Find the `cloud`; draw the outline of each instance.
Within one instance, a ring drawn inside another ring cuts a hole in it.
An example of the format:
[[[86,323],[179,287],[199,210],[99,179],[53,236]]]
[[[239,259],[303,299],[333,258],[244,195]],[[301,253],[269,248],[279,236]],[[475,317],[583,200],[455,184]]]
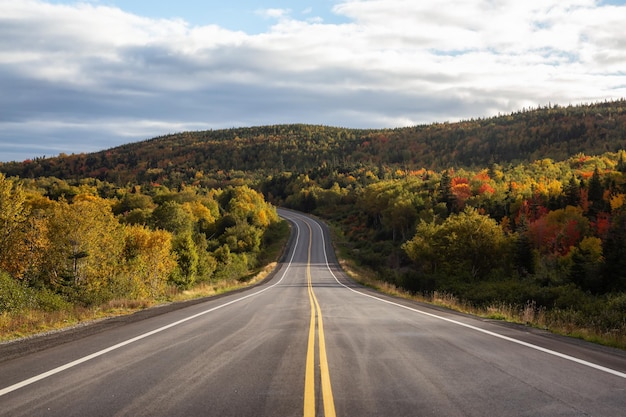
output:
[[[272,8],[267,8],[269,9],[259,9],[255,12],[259,15],[266,18],[278,19],[282,19],[287,17],[290,15],[291,11],[290,9]]]
[[[39,0],[0,0],[0,116],[0,160],[94,150],[177,131],[281,123],[314,123],[352,127],[392,127],[491,115],[549,103],[567,104],[626,97],[626,33],[621,29],[626,18],[626,6],[604,5],[594,0],[450,0],[444,8],[438,1],[386,0],[338,0],[332,10],[348,22],[328,25],[305,9],[295,17],[289,9],[259,9],[258,14],[276,21],[267,32],[255,35],[229,30],[216,25],[193,26],[182,20],[149,19],[96,3],[81,3],[74,6],[53,5]]]

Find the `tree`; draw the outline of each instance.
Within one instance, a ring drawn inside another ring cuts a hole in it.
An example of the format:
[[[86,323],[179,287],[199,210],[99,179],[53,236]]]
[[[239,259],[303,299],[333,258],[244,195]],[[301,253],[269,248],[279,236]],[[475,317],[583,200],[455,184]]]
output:
[[[174,201],[165,201],[155,208],[152,214],[152,223],[155,228],[166,230],[174,234],[181,234],[193,231],[193,219],[192,215],[182,207],[182,205]]]
[[[569,181],[564,190],[564,195],[565,205],[576,206],[580,205],[580,186],[576,180],[574,176],[571,176]]]
[[[406,240],[408,232],[413,228],[418,216],[414,199],[414,196],[406,190],[401,190],[400,193],[389,201],[389,205],[383,214],[383,223],[388,224],[392,231],[393,236],[392,240],[395,242],[399,231],[402,239],[402,240]]]
[[[121,285],[130,298],[158,297],[163,294],[167,280],[177,266],[176,257],[172,250],[172,233],[162,230],[153,231],[143,226],[133,225],[125,227],[124,256],[126,263],[124,280],[120,279]]]
[[[535,249],[539,250],[543,254],[548,254],[562,256],[567,255],[573,247],[577,245],[583,237],[587,235],[589,231],[589,220],[584,217],[581,207],[576,207],[568,206],[564,209],[560,209],[552,211],[536,220],[531,222],[528,226],[528,235]]]
[[[207,233],[212,229],[217,220],[216,216],[210,208],[206,204],[199,200],[196,200],[192,202],[187,202],[182,205],[183,210],[190,214],[193,222],[196,226],[196,231],[202,233]],[[217,204],[214,200],[210,200],[215,204],[215,211],[217,211]]]
[[[23,276],[23,270],[22,266],[18,264],[21,254],[27,252],[22,237],[29,213],[29,209],[25,203],[26,199],[26,195],[21,186],[17,185],[12,179],[8,179],[0,172],[0,269],[8,272],[17,277]]]
[[[528,233],[528,226],[525,218],[521,218],[521,223],[518,227],[518,232],[516,236],[514,260],[519,274],[521,276],[525,276],[529,274],[533,274],[535,271],[534,256]]]
[[[451,213],[456,203],[454,194],[452,192],[452,181],[448,169],[442,173],[439,186],[439,202],[445,203],[448,213]]]
[[[239,219],[247,219],[250,224],[259,227],[267,227],[272,223],[278,221],[278,216],[274,208],[269,205],[264,199],[262,195],[246,186],[236,187],[228,205],[228,213]]]
[[[175,236],[173,243],[173,248],[176,254],[177,266],[170,278],[173,283],[182,288],[189,288],[196,282],[199,263],[199,256],[196,245],[192,237],[191,232],[185,232],[185,233]]]
[[[472,195],[472,191],[468,179],[463,177],[456,177],[451,179],[451,192],[454,197],[456,211],[461,210],[465,207],[465,203]]]
[[[603,198],[604,194],[604,188],[601,181],[599,171],[596,165],[593,174],[589,181],[588,186],[588,199],[590,203],[589,211],[591,216],[595,216],[600,211],[604,210],[604,202]]]
[[[597,293],[604,289],[604,287],[600,273],[604,262],[602,244],[601,239],[594,237],[585,237],[571,252],[572,265],[570,271],[570,279],[582,289],[586,291]]]
[[[621,212],[614,216],[603,247],[603,253],[605,261],[602,273],[604,278],[605,288],[610,291],[624,291],[626,288],[626,212]]]
[[[458,275],[466,270],[474,280],[485,278],[494,269],[506,266],[509,255],[509,241],[495,220],[480,214],[474,208],[466,208],[463,212],[449,216],[441,225],[423,222],[418,225],[417,232],[414,238],[403,245],[404,250],[412,260],[419,262],[424,258],[429,262],[431,271],[441,267],[446,273]]]
[[[51,210],[48,230],[49,248],[46,254],[43,271],[49,283],[57,286],[65,284],[75,289],[81,301],[86,303],[99,302],[111,297],[109,285],[119,271],[124,243],[123,228],[113,215],[109,201],[90,195],[77,195],[72,205],[62,200],[55,204]]]

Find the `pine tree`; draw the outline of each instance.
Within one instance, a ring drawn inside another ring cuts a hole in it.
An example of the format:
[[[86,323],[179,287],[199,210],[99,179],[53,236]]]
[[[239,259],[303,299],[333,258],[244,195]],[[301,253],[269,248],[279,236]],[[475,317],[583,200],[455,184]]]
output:
[[[455,205],[455,197],[452,192],[451,183],[451,178],[449,174],[448,170],[443,172],[440,180],[439,189],[439,202],[445,203],[449,215],[451,213]]]
[[[564,189],[565,205],[574,206],[578,206],[580,203],[580,186],[576,180],[574,176],[572,176],[567,184]]]
[[[589,181],[588,186],[588,199],[590,203],[589,211],[590,217],[595,217],[599,212],[603,211],[604,207],[604,202],[603,198],[604,192],[604,188],[600,179],[599,169],[596,167],[592,176]]]

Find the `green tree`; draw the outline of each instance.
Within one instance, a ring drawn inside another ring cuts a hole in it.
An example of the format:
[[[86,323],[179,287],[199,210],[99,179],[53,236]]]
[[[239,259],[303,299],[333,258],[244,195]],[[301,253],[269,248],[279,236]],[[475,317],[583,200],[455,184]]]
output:
[[[168,231],[176,235],[193,231],[193,219],[192,214],[185,210],[182,205],[174,201],[165,201],[155,208],[152,214],[152,225],[156,228]]]
[[[580,205],[580,185],[576,180],[574,176],[571,176],[569,181],[564,190],[564,195],[565,205],[576,206]]]
[[[190,288],[196,281],[198,272],[199,260],[199,256],[197,248],[192,236],[191,232],[186,232],[175,236],[173,243],[173,247],[177,260],[177,266],[172,275],[171,276],[171,281],[178,286],[182,288]]]
[[[404,250],[413,261],[420,262],[424,259],[429,262],[431,270],[442,269],[448,274],[461,275],[467,271],[473,280],[485,278],[495,269],[507,267],[510,242],[495,220],[480,214],[474,208],[466,208],[463,212],[449,216],[441,225],[423,222],[418,225],[417,232],[414,238],[403,245]]]
[[[605,209],[605,203],[603,199],[604,193],[604,188],[601,181],[599,171],[597,167],[594,170],[593,174],[589,181],[588,186],[588,199],[590,203],[589,212],[591,216],[595,217],[597,214]]]
[[[454,195],[452,192],[452,180],[447,169],[442,173],[438,189],[439,197],[438,201],[445,204],[449,214],[455,208],[456,202]]]
[[[600,239],[595,237],[586,237],[571,251],[572,266],[570,272],[570,279],[582,289],[586,291],[590,291],[596,293],[601,292],[604,288],[600,274],[604,261],[602,243]]]

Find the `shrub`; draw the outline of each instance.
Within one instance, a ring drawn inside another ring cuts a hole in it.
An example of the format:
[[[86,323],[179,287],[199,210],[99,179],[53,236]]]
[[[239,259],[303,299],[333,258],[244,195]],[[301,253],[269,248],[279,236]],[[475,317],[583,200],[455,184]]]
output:
[[[32,291],[21,283],[13,278],[7,273],[3,271],[0,271],[0,312],[15,312],[32,306],[34,301]]]

